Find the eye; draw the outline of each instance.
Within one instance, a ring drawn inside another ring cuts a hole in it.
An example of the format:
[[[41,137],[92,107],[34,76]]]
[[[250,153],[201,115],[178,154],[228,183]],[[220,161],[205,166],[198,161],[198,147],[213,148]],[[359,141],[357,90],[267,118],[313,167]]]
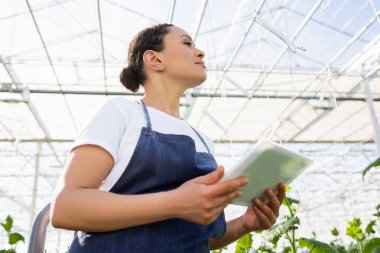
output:
[[[184,42],[184,44],[190,46],[191,48],[192,44],[191,42],[190,42]]]

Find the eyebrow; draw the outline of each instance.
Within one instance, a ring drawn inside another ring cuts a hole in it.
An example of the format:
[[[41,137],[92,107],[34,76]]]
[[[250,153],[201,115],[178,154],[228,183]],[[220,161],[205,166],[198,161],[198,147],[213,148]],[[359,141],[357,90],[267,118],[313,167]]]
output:
[[[179,37],[185,37],[191,40],[192,42],[192,38],[190,36],[186,35],[182,35]]]

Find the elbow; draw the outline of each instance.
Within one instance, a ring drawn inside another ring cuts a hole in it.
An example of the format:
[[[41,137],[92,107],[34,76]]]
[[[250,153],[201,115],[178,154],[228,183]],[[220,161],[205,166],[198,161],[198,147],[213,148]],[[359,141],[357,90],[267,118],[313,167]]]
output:
[[[51,216],[50,219],[51,219],[51,223],[52,227],[59,229],[64,227],[62,226],[58,219],[53,216]]]
[[[57,210],[51,209],[50,214],[50,222],[52,226],[53,227],[58,229],[63,228],[64,228],[64,226],[59,216],[56,211]]]
[[[57,207],[57,203],[55,198],[52,203],[50,209],[50,221],[51,225],[55,228],[63,228],[63,226],[62,222],[60,218],[59,211]]]
[[[65,203],[64,202],[65,197],[60,192],[53,200],[51,204],[50,211],[50,221],[51,225],[55,228],[61,229],[68,229],[67,225],[65,221],[66,220],[65,213],[67,213],[67,210],[64,210]]]

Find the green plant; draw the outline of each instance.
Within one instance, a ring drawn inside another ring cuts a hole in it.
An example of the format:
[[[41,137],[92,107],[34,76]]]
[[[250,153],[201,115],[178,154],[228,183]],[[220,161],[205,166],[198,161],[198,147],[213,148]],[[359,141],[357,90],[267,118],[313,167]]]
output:
[[[289,246],[284,247],[281,253],[297,253],[299,248],[307,248],[310,253],[380,253],[380,238],[376,237],[375,225],[377,224],[377,220],[371,220],[367,225],[364,230],[361,227],[362,223],[359,218],[354,218],[348,224],[345,234],[354,240],[346,248],[344,245],[337,228],[333,228],[331,232],[335,239],[328,244],[317,240],[315,232],[313,234],[313,238],[296,237],[296,232],[300,224],[300,220],[297,215],[297,212],[299,208],[300,201],[292,198],[286,197],[282,204],[288,208],[288,213],[283,221],[276,224],[270,229],[265,231],[259,232],[264,240],[272,244],[273,247],[263,244],[259,248],[255,249],[252,248],[252,234],[246,234],[237,241],[235,253],[246,253],[250,252],[261,253],[275,253],[279,241],[282,237],[289,242]],[[378,218],[380,224],[380,204],[376,206],[376,212],[372,215]],[[217,251],[213,251],[213,253],[219,253],[223,252],[223,248]]]
[[[363,179],[364,177],[369,170],[375,167],[376,167],[380,166],[380,158],[377,159],[366,167],[363,171],[362,173]]]
[[[338,251],[332,246],[326,243],[318,241],[314,238],[306,238],[300,237],[298,240],[296,237],[296,231],[300,225],[300,220],[297,214],[298,209],[300,204],[299,200],[287,197],[283,200],[283,204],[288,208],[288,213],[285,217],[285,220],[280,223],[275,225],[270,229],[262,233],[263,238],[269,242],[273,244],[274,247],[277,247],[278,242],[281,238],[285,238],[289,242],[290,246],[284,249],[284,251],[289,252],[289,248],[292,253],[297,253],[298,248],[307,247],[310,252],[317,253],[338,253]]]
[[[349,221],[346,230],[346,235],[353,240],[346,249],[342,244],[342,240],[338,236],[340,235],[339,231],[335,228],[332,230],[332,234],[336,237],[330,244],[336,248],[339,253],[380,253],[380,238],[374,236],[376,235],[375,227],[377,220],[371,220],[367,225],[363,231],[362,227],[362,223],[360,218],[356,217]],[[376,213],[372,215],[379,218],[380,214],[380,204],[376,208]]]
[[[16,249],[17,245],[20,241],[25,242],[25,241],[24,237],[20,234],[15,232],[12,232],[13,224],[13,220],[11,216],[9,214],[6,218],[5,223],[1,223],[1,225],[4,229],[7,235],[10,248],[6,249],[2,249],[1,248],[0,253],[16,253]]]
[[[235,249],[235,253],[248,253],[252,247],[252,236],[249,232],[248,234],[246,234],[237,241],[237,244]]]
[[[221,248],[217,250],[213,250],[212,253],[222,253],[224,249],[227,249],[227,247],[222,247],[224,248]]]

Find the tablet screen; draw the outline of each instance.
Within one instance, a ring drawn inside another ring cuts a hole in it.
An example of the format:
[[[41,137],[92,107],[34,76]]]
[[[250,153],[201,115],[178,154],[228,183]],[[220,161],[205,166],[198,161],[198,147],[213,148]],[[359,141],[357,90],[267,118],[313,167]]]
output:
[[[266,197],[264,192],[266,188],[271,188],[276,191],[278,183],[282,181],[288,184],[292,181],[303,171],[312,164],[312,160],[302,155],[292,151],[271,141],[265,139],[260,141],[241,159],[229,170],[225,174],[222,180],[230,179],[241,176],[246,176],[250,179],[249,183],[241,188],[243,195],[236,199],[235,198],[234,204],[243,205],[249,205],[254,197],[258,197],[265,201]]]

